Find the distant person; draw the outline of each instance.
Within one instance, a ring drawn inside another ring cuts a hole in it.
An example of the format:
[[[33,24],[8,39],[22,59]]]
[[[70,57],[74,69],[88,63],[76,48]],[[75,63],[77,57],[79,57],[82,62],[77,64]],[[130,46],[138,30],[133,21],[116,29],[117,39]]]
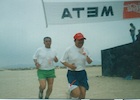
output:
[[[130,27],[131,27],[129,31],[130,31],[130,34],[132,38],[133,43],[135,40],[135,31],[136,29],[134,25],[132,24],[134,23],[130,23]]]
[[[87,74],[85,70],[86,64],[87,61],[89,64],[93,61],[92,60],[89,54],[87,49],[83,47],[85,38],[82,33],[78,33],[74,35],[74,42],[75,44],[67,48],[62,58],[61,59],[62,64],[66,66],[68,70],[67,73],[67,78],[69,85],[70,93],[70,97],[71,95],[72,99],[84,99],[86,95],[86,90],[90,89],[89,88]]]
[[[136,36],[136,40],[140,42],[140,30],[139,28],[138,33]]]
[[[134,63],[135,63],[133,73],[133,77],[136,79],[140,79],[140,30],[139,28],[138,33],[136,36],[136,40],[134,44],[133,42],[133,46],[134,52],[133,50],[135,60]]]
[[[48,87],[46,92],[45,99],[48,99],[52,91],[53,87],[54,78],[56,77],[55,74],[55,67],[53,63],[54,62],[58,62],[58,58],[56,57],[56,53],[51,47],[51,45],[52,41],[50,37],[45,37],[43,41],[44,41],[44,44],[45,46],[38,48],[33,56],[33,58],[35,65],[38,70],[37,71],[38,79],[40,84],[39,89],[39,99],[43,99],[43,92],[46,87],[46,82],[48,83]]]

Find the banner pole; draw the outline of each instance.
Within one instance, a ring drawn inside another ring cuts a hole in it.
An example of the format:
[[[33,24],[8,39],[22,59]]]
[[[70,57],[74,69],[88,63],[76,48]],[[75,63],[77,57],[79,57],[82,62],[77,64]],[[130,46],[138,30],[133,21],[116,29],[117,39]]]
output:
[[[44,14],[46,25],[46,29],[48,27],[47,20],[46,12],[45,7],[43,0],[41,0],[42,2],[42,3]]]

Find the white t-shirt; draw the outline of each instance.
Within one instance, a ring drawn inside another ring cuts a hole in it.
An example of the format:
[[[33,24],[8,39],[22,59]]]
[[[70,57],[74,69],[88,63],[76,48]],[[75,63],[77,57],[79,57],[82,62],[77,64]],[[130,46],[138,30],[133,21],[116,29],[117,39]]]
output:
[[[38,63],[41,65],[39,69],[44,70],[50,70],[55,68],[53,60],[56,55],[56,52],[50,48],[46,48],[45,46],[43,47],[38,48],[33,56],[33,59],[37,59]]]
[[[87,49],[83,47],[81,48],[79,48],[74,45],[72,46],[67,48],[65,52],[60,61],[63,62],[61,63],[67,62],[71,64],[74,64],[77,68],[74,70],[77,71],[84,70],[86,66],[86,56],[82,54],[85,53],[86,53],[87,56],[91,58]],[[73,70],[69,68],[67,68],[70,70]]]

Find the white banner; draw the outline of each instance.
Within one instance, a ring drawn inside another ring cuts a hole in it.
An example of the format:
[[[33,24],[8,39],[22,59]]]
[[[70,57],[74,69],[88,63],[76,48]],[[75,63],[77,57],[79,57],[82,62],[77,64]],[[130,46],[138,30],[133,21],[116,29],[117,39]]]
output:
[[[89,23],[100,22],[107,21],[111,21],[122,20],[124,18],[123,15],[124,5],[124,1],[116,1],[98,2],[45,2],[45,0],[43,4],[44,6],[44,11],[46,18],[47,24],[66,24]]]

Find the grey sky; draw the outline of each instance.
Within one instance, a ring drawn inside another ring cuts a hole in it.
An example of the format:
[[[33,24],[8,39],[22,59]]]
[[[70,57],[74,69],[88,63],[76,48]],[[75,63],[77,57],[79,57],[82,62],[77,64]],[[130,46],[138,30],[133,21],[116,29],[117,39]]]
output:
[[[42,41],[45,36],[49,36],[52,37],[53,42],[51,47],[57,49],[58,58],[60,59],[67,46],[72,45],[74,44],[73,39],[73,35],[77,32],[82,32],[85,36],[87,39],[84,46],[88,49],[92,56],[94,60],[95,61],[91,64],[101,64],[101,50],[120,45],[124,44],[129,43],[132,41],[129,33],[129,27],[130,29],[129,23],[133,22],[137,29],[140,29],[140,19],[133,19],[117,21],[108,22],[92,23],[82,24],[60,25],[50,25],[46,28],[44,15],[41,0],[0,0],[0,14],[1,12],[0,21],[0,48],[1,46],[0,53],[0,65],[3,66],[13,65],[20,64],[33,64],[33,62],[32,57],[35,51],[38,47],[43,46],[43,41]],[[51,2],[56,0],[45,0],[48,1],[52,1]]]

